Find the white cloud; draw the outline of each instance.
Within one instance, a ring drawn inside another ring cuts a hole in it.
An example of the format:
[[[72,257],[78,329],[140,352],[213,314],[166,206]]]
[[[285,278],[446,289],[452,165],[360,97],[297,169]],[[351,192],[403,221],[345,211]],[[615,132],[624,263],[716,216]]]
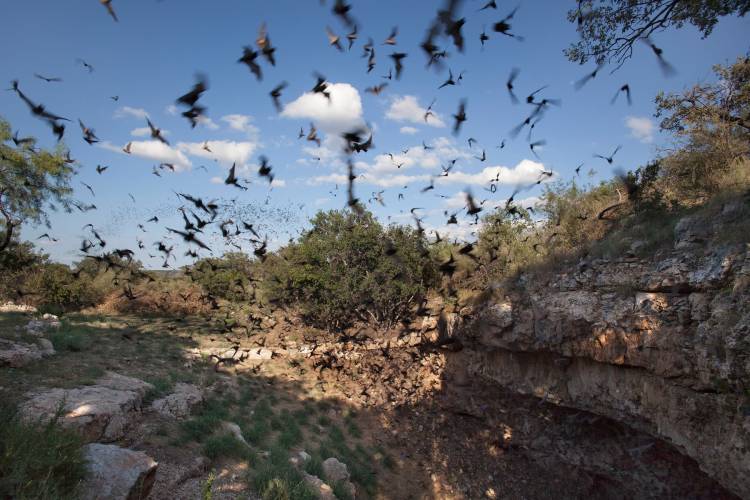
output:
[[[142,128],[138,128],[131,130],[130,135],[136,137],[140,137],[149,136],[150,134],[150,128],[148,127],[140,127]]]
[[[154,160],[160,163],[169,163],[174,165],[176,172],[184,171],[190,169],[192,165],[190,161],[182,152],[167,145],[159,141],[130,141],[130,155]],[[124,154],[121,146],[116,146],[106,141],[100,143],[100,147],[112,151]]]
[[[257,148],[257,143],[248,141],[239,142],[224,140],[191,143],[187,143],[181,142],[177,144],[176,148],[190,155],[212,160],[216,160],[221,164],[228,167],[235,163],[241,166],[246,165],[250,158]],[[203,148],[205,144],[210,151]]]
[[[219,125],[214,122],[211,118],[204,116],[198,116],[196,120],[197,120],[198,124],[202,125],[210,130],[217,130],[219,129]]]
[[[209,181],[213,184],[223,184],[225,180],[219,177],[212,177]]]
[[[632,136],[641,142],[646,143],[652,143],[654,138],[655,124],[649,117],[642,117],[628,116],[625,120],[625,124],[630,130]]]
[[[315,199],[314,204],[316,206],[320,206],[325,204],[331,201],[331,198],[329,197],[321,197],[323,198],[319,198]]]
[[[329,134],[339,134],[364,126],[361,96],[355,87],[347,83],[329,83],[327,90],[330,94],[330,100],[319,93],[307,92],[287,104],[280,115],[287,118],[307,119],[313,121],[320,130]]]
[[[417,133],[418,129],[415,128],[410,126],[405,126],[400,128],[400,132],[403,134],[409,135],[413,135]]]
[[[251,123],[253,121],[253,117],[249,115],[235,114],[222,116],[220,120],[228,124],[229,128],[233,130],[245,133],[249,138],[256,138],[259,131],[257,127]]]
[[[537,182],[541,177],[541,173],[544,169],[544,165],[540,163],[525,159],[512,168],[501,166],[493,166],[484,168],[482,171],[473,174],[460,171],[453,171],[446,177],[438,177],[436,181],[439,184],[450,184],[455,183],[471,185],[480,185],[487,186],[496,179],[498,179],[497,184],[508,185],[528,185]],[[548,181],[552,178],[545,178],[544,181]]]
[[[280,188],[286,187],[286,181],[282,179],[276,179],[276,178],[271,182],[271,186],[273,187]]]
[[[422,181],[427,182],[431,176],[427,174],[421,175],[410,175],[402,174],[387,176],[371,175],[366,173],[359,176],[358,180],[366,184],[370,184],[382,187],[388,187],[408,185],[410,183]]]
[[[348,181],[347,175],[335,173],[326,175],[313,177],[307,180],[307,184],[312,185],[317,185],[329,183],[334,184],[341,184],[345,185]]]
[[[144,109],[140,108],[135,108],[127,106],[122,106],[115,111],[114,116],[116,118],[132,117],[141,119],[145,119],[149,117],[149,115]]]
[[[168,114],[173,115],[178,115],[180,112],[179,108],[173,104],[169,104],[166,108],[165,110]]]
[[[404,96],[397,96],[393,98],[390,106],[386,113],[386,118],[399,122],[408,122],[421,124],[425,124],[435,127],[445,127],[445,124],[440,115],[433,111],[434,114],[429,116],[425,123],[424,116],[427,110],[420,106],[418,100],[415,96],[406,95]]]

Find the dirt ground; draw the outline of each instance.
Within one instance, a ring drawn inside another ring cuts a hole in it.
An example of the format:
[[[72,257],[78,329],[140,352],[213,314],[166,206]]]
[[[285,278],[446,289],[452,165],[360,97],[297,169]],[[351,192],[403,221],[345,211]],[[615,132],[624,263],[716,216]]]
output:
[[[160,463],[151,499],[201,499],[210,490],[213,498],[260,498],[254,481],[279,450],[291,454],[302,449],[320,460],[334,455],[348,465],[359,498],[398,499],[551,498],[733,498],[670,445],[608,419],[542,402],[534,398],[513,394],[479,380],[465,380],[450,371],[451,351],[426,346],[367,348],[351,343],[317,349],[310,356],[283,356],[217,367],[214,358],[194,354],[238,345],[246,349],[300,347],[318,333],[292,322],[279,322],[269,331],[249,337],[221,327],[217,319],[84,315],[67,316],[59,332],[48,332],[58,354],[18,369],[0,368],[0,397],[19,402],[28,390],[39,387],[72,387],[89,384],[107,370],[149,381],[155,386],[147,401],[168,393],[178,381],[201,386],[208,401],[187,421],[168,420],[144,409],[119,445],[146,452]],[[252,455],[221,449],[209,461],[202,461],[219,420],[235,421],[252,449]],[[27,334],[19,327],[28,321],[29,315],[0,313],[0,338],[23,340]]]

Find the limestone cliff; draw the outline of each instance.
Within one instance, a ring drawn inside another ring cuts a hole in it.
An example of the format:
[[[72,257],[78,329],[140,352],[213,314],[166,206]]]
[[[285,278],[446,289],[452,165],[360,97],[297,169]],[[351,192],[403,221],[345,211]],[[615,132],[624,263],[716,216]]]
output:
[[[711,212],[704,211],[682,219],[675,225],[673,246],[647,259],[630,256],[609,260],[584,258],[572,269],[541,276],[520,276],[514,287],[503,289],[490,301],[457,319],[452,332],[465,346],[458,355],[471,376],[482,376],[522,393],[533,394],[548,401],[608,416],[669,441],[698,462],[701,468],[739,496],[750,499],[750,243],[750,234],[737,234],[738,228],[747,227],[748,201],[734,200]]]

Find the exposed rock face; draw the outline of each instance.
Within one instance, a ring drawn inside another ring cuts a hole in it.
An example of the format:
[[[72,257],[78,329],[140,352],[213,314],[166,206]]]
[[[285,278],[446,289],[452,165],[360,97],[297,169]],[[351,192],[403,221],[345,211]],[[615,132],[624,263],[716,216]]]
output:
[[[188,416],[193,408],[203,401],[203,395],[200,389],[195,385],[183,383],[177,383],[174,388],[174,392],[163,398],[155,400],[152,404],[152,409],[166,417],[180,419]]]
[[[140,500],[148,497],[154,482],[158,465],[153,459],[144,453],[122,448],[112,445],[94,443],[84,446],[84,456],[87,462],[88,475],[83,485],[81,498],[85,500]]]
[[[122,438],[129,423],[140,411],[143,397],[151,385],[141,380],[109,372],[105,376],[99,379],[95,385],[71,389],[54,388],[27,394],[27,400],[20,405],[20,412],[24,419],[34,421],[38,419],[45,421],[52,419],[61,407],[60,423],[64,426],[76,429],[88,442],[99,441],[109,442]]]
[[[673,443],[727,488],[744,498],[750,498],[750,307],[750,244],[721,244],[721,222],[732,218],[732,207],[728,207],[720,220],[708,221],[689,217],[676,224],[674,248],[649,261],[635,258],[581,261],[575,270],[541,279],[520,278],[520,289],[482,308],[462,327],[459,336],[468,348],[457,355],[470,374],[482,375],[512,389],[558,403],[611,417]]]
[[[0,339],[0,367],[6,366],[13,368],[20,368],[32,362],[40,360],[44,357],[54,355],[55,351],[50,341],[46,339],[38,339],[37,344],[39,345],[19,342],[14,342],[3,339]]]

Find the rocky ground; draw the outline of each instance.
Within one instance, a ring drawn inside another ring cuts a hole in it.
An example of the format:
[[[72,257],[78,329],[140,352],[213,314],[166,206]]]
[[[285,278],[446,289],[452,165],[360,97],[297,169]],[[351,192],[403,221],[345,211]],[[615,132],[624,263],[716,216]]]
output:
[[[0,367],[0,396],[17,402],[23,414],[34,418],[52,415],[63,401],[63,424],[77,429],[91,444],[84,450],[90,461],[89,481],[81,488],[85,498],[127,498],[132,497],[200,499],[210,490],[213,498],[258,498],[266,474],[283,474],[291,466],[321,498],[547,498],[553,494],[560,498],[735,498],[676,448],[650,435],[588,412],[562,408],[542,398],[517,394],[461,369],[462,355],[456,344],[437,346],[446,333],[435,317],[425,318],[420,331],[379,341],[338,342],[280,318],[265,325],[268,330],[250,338],[216,330],[215,322],[200,319],[70,316],[59,325],[51,318],[28,324],[36,316],[27,311],[0,314],[0,352],[9,344],[39,345],[39,339],[51,341],[56,353]]]

